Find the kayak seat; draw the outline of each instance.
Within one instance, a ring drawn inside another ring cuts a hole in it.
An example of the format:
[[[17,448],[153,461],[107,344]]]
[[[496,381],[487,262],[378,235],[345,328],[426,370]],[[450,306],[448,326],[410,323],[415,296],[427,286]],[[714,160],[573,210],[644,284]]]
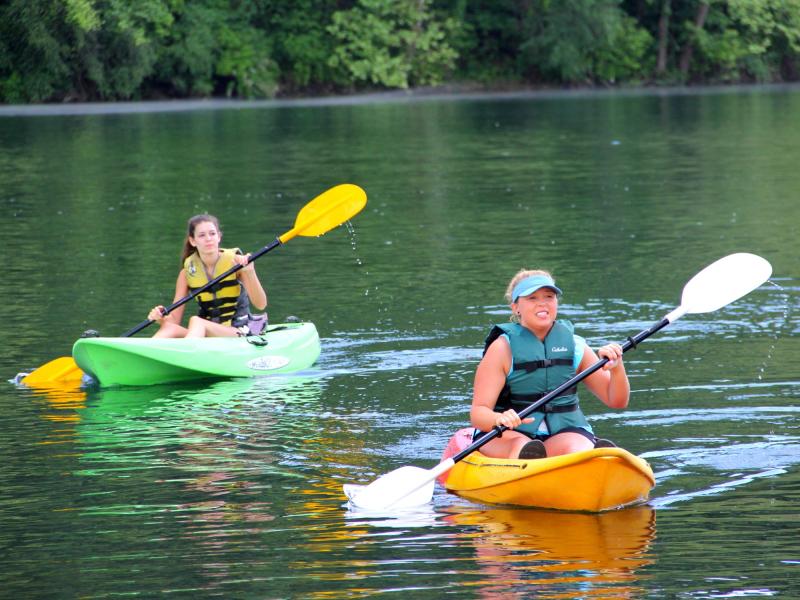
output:
[[[542,441],[538,440],[534,440],[525,444],[520,451],[519,455],[519,459],[538,459],[547,457],[546,449]]]
[[[615,443],[610,440],[602,438],[597,438],[594,447],[597,448],[605,448],[618,447]]]

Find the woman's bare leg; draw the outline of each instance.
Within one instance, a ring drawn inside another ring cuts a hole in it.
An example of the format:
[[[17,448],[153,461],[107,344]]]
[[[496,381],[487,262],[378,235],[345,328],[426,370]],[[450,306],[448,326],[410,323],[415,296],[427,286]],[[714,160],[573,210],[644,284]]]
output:
[[[548,456],[555,456],[567,454],[575,452],[593,449],[595,445],[589,439],[579,433],[573,432],[564,432],[553,435],[544,442]]]
[[[180,325],[164,320],[161,325],[158,331],[154,334],[153,338],[179,338],[186,337],[188,330]]]
[[[197,316],[194,316],[190,318],[186,337],[194,338],[207,337],[234,337],[238,335],[238,331],[234,327],[212,322]]]
[[[501,438],[496,438],[484,445],[480,450],[481,453],[492,458],[517,458],[521,449],[526,444],[531,441],[531,438],[521,433],[513,431],[505,431]]]

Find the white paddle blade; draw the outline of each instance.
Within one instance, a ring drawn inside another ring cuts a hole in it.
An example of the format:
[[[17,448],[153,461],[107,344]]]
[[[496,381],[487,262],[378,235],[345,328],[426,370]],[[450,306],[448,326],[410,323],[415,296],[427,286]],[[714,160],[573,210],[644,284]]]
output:
[[[367,486],[345,485],[344,491],[350,502],[354,507],[368,510],[382,510],[390,508],[407,508],[419,506],[429,503],[433,496],[436,478],[442,471],[443,462],[434,469],[426,470],[409,466],[402,467],[382,476]],[[452,459],[450,463],[446,470],[452,467]]]
[[[681,305],[687,313],[702,313],[714,311],[744,296],[766,282],[772,273],[772,267],[768,261],[757,255],[746,253],[735,253],[720,259],[705,268],[694,276],[686,285],[683,290]]]

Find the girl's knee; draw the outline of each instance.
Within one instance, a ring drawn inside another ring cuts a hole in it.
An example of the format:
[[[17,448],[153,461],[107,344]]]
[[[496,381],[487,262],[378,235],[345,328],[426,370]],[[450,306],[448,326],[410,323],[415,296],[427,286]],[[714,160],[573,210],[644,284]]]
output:
[[[187,337],[206,337],[207,331],[206,325],[208,322],[204,319],[198,316],[193,316],[189,319],[187,331]]]
[[[186,331],[179,325],[173,323],[163,322],[154,336],[155,337],[164,338],[183,337]]]

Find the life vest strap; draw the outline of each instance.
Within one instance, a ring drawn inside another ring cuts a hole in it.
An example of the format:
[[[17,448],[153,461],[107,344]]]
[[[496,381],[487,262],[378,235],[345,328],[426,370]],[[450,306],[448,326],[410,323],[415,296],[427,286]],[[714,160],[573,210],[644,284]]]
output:
[[[222,308],[213,308],[205,306],[201,303],[199,312],[199,316],[206,319],[218,322],[217,320],[228,320],[235,315],[236,311],[235,305]]]
[[[535,393],[531,394],[510,394],[509,397],[511,404],[527,406],[539,400],[548,394],[543,393]],[[558,413],[571,412],[576,411],[579,403],[576,402],[564,405],[556,405],[549,403],[540,408],[539,412],[552,413]],[[577,394],[577,386],[573,386],[564,392],[563,396],[568,396]]]
[[[199,299],[198,304],[203,307],[209,309],[217,309],[222,307],[224,308],[230,306],[236,307],[237,298],[219,298],[214,300],[205,300]]]
[[[238,279],[232,278],[233,279],[223,280],[214,285],[207,288],[202,293],[216,294],[216,293],[225,288],[239,285]],[[189,290],[193,292],[203,288],[203,286],[193,287],[189,286]],[[229,301],[231,298],[223,298],[221,299],[216,299],[219,301]]]
[[[532,372],[541,368],[546,368],[554,366],[566,365],[569,366],[573,364],[573,359],[569,358],[556,358],[554,359],[545,359],[532,361],[514,362],[513,366],[514,370],[520,370],[528,372]]]

